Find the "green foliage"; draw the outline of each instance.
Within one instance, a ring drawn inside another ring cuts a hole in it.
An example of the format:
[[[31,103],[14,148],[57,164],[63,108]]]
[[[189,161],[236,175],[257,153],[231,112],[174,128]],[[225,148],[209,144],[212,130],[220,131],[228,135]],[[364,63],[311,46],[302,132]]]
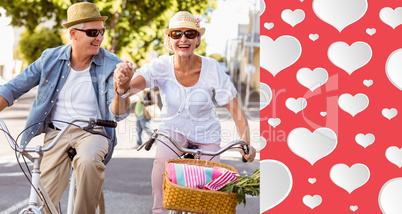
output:
[[[204,16],[207,11],[216,6],[216,0],[171,0],[167,1],[145,0],[90,0],[87,2],[94,2],[100,10],[101,14],[109,18],[104,22],[107,29],[104,41],[102,45],[108,50],[120,56],[130,56],[135,63],[140,66],[150,52],[156,51],[160,54],[165,54],[166,51],[163,45],[164,36],[161,30],[168,27],[170,18],[177,12],[185,10],[197,15]],[[83,1],[73,0],[0,0],[0,5],[7,11],[7,15],[11,17],[13,26],[25,26],[30,32],[34,31],[37,26],[47,20],[53,20],[56,24],[53,29],[62,29],[61,23],[66,22],[67,10],[71,4]],[[205,55],[205,43],[195,53]]]
[[[48,48],[51,48],[63,45],[62,40],[58,32],[48,28],[42,28],[41,30],[33,32],[26,31],[22,36],[19,46],[20,51],[24,57],[25,60],[30,64],[40,57],[43,51]]]
[[[246,176],[239,176],[237,180],[228,184],[218,191],[228,192],[226,193],[233,193],[231,192],[237,193],[237,204],[245,203],[244,204],[245,207],[246,203],[246,195],[254,196],[258,196],[260,193],[260,170],[258,169],[253,173],[254,174],[250,176],[244,175]]]
[[[222,54],[213,53],[215,54],[211,54],[209,57],[216,59],[218,62],[223,62],[224,60],[224,58],[220,55]]]

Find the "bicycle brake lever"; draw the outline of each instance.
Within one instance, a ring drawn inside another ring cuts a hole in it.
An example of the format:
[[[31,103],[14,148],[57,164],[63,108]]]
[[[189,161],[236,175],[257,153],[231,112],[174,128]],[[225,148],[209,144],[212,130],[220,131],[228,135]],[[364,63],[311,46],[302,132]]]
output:
[[[93,130],[94,129],[87,127],[85,127],[82,129],[92,134],[102,135],[103,136],[111,140],[112,142],[112,138],[105,134],[105,133]]]

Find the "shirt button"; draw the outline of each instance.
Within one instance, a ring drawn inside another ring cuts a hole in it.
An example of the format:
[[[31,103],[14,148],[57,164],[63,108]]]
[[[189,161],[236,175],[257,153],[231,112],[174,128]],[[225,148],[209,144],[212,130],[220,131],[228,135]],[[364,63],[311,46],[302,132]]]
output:
[[[48,82],[48,80],[45,81]]]
[[[181,111],[179,109],[178,113],[179,115]]]
[[[50,102],[53,103],[53,100]]]
[[[45,116],[47,113],[48,112],[45,112]]]
[[[61,77],[64,78],[64,76]]]

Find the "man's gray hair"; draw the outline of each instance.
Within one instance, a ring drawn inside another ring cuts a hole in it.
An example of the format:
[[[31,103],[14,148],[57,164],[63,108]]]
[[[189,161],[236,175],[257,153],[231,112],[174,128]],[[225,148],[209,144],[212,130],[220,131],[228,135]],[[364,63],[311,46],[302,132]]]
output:
[[[84,23],[80,23],[69,27],[67,30],[67,34],[70,39],[71,39],[71,36],[70,31],[75,28],[80,29],[84,28]]]

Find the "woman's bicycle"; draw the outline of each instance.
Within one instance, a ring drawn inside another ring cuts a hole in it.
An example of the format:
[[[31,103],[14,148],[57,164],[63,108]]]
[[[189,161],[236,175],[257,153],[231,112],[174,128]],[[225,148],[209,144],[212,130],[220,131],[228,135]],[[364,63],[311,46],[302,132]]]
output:
[[[28,175],[23,168],[20,162],[19,163],[21,168],[31,185],[28,207],[22,209],[19,213],[22,214],[46,214],[45,206],[46,204],[52,214],[57,214],[61,213],[61,210],[56,210],[48,194],[44,188],[40,180],[40,163],[44,153],[50,150],[57,144],[59,140],[67,131],[72,126],[77,122],[84,122],[89,125],[82,129],[93,134],[98,134],[109,138],[105,133],[92,130],[96,126],[110,127],[115,128],[118,124],[114,121],[94,119],[75,119],[67,123],[67,124],[58,134],[48,146],[43,147],[39,145],[35,147],[20,147],[10,134],[10,133],[4,121],[0,120],[1,131],[3,131],[12,149],[23,156],[27,169],[26,158],[33,163],[32,171]],[[73,209],[75,193],[75,181],[74,170],[72,169],[70,176],[70,186],[68,192],[68,197],[67,214],[73,214]],[[97,214],[105,214],[105,206],[104,197],[102,192],[99,204],[97,210]],[[75,154],[75,150],[71,148],[68,152],[69,157],[73,158]]]
[[[184,187],[170,182],[168,178],[167,171],[163,175],[164,178],[163,183],[163,205],[165,209],[168,209],[170,214],[201,213],[235,213],[237,203],[236,198],[236,194],[210,190],[203,190],[195,188]],[[208,167],[222,167],[237,173],[237,170],[233,167],[224,164],[211,161],[214,157],[223,153],[231,149],[242,149],[246,155],[249,151],[248,144],[242,140],[236,140],[229,143],[217,151],[205,151],[198,148],[185,148],[182,146],[173,138],[168,134],[162,131],[154,130],[148,141],[141,145],[137,150],[138,151],[143,148],[148,151],[149,151],[156,140],[170,148],[172,148],[159,139],[163,137],[167,139],[180,151],[184,153],[181,155],[176,153],[179,159],[172,159],[167,161],[166,165],[170,163],[178,163],[185,164]],[[209,161],[199,159],[203,155],[212,156]],[[243,163],[248,161],[242,156]]]

